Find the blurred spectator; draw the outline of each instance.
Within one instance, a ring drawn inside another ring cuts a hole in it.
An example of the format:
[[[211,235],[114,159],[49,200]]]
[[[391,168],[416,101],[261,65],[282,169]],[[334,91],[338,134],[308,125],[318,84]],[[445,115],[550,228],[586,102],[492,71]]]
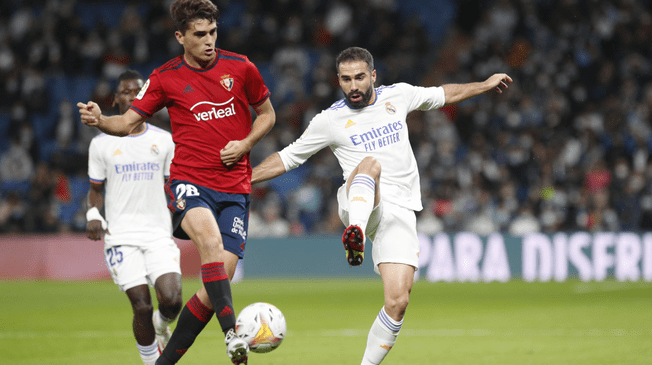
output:
[[[20,198],[17,192],[11,190],[6,197],[0,199],[0,232],[7,233],[16,233],[23,232],[25,228],[25,217],[27,208],[24,202]]]
[[[514,220],[510,223],[508,232],[514,236],[524,236],[530,233],[540,232],[541,226],[534,214],[532,207],[528,205],[524,205],[519,209],[519,213],[515,216]]]
[[[0,160],[0,182],[28,182],[34,171],[33,163],[28,151],[23,147],[19,136],[15,135],[10,138],[10,145],[8,150],[1,155]]]
[[[281,215],[281,207],[275,202],[270,201],[265,203],[259,214],[257,208],[251,211],[249,223],[250,229],[248,235],[253,238],[267,237],[272,238],[286,237],[290,235],[290,224]]]

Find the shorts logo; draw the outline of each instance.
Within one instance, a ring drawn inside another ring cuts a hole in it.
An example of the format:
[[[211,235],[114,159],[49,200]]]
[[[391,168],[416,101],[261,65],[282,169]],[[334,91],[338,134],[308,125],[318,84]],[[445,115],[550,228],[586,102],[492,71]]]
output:
[[[177,198],[176,205],[177,209],[181,210],[185,210],[186,206],[186,202],[185,199],[181,198],[179,198],[178,200]]]
[[[367,201],[362,197],[353,197],[351,200],[351,202],[359,201],[362,202],[366,203]]]
[[[153,144],[151,148],[151,152],[153,155],[157,155],[159,154],[159,150],[156,144]]]
[[[395,114],[397,111],[395,107],[389,102],[386,102],[385,105],[386,112],[391,115]]]
[[[222,81],[221,79],[220,83],[227,91],[231,91],[234,84],[234,79],[229,76],[231,75],[227,74],[222,76]]]
[[[231,231],[232,233],[237,234],[244,240],[246,240],[246,237],[247,233],[245,230],[244,226],[244,222],[241,218],[237,217],[234,217],[234,219]]]

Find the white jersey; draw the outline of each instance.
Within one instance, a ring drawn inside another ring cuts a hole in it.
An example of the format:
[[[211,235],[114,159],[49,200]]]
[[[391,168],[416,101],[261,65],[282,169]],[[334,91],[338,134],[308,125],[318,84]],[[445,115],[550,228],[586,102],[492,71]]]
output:
[[[445,94],[443,88],[439,87],[424,88],[403,83],[399,83],[389,86],[382,86],[375,89],[376,99],[374,103],[360,109],[354,109],[348,106],[344,98],[314,117],[301,137],[278,153],[287,171],[301,165],[312,155],[327,146],[331,148],[343,171],[344,181],[365,156],[371,156],[380,162],[382,169],[380,180],[381,198],[397,205],[417,211],[422,209],[419,175],[416,160],[410,144],[406,120],[408,113],[414,110],[428,110],[442,107],[445,103]]]
[[[105,244],[109,246],[122,244],[143,245],[158,239],[172,237],[172,225],[164,188],[165,180],[169,175],[171,162],[174,152],[174,145],[171,134],[159,128],[146,123],[144,133],[122,137],[100,134],[91,141],[89,152],[89,165],[88,172],[91,182],[98,183],[105,182],[105,213],[109,234],[105,235]]]

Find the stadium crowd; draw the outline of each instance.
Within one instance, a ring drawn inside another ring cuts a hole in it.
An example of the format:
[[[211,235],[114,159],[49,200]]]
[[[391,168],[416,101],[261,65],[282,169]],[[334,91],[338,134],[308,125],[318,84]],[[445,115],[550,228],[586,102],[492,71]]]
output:
[[[436,20],[410,11],[396,0],[337,1],[261,0],[238,1],[216,0],[221,13],[218,47],[247,55],[258,67],[271,90],[278,123],[252,152],[252,165],[299,137],[314,114],[341,98],[333,59],[341,49],[354,45],[368,48],[376,58],[380,86],[404,81],[423,86],[483,80],[494,72],[506,72],[515,80],[504,97],[488,95],[436,111],[412,113],[408,119],[412,145],[419,163],[424,209],[418,216],[419,231],[430,235],[442,231],[470,231],[480,234],[573,231],[638,231],[652,229],[652,124],[652,0],[523,0],[401,1],[433,8],[453,9]],[[72,105],[78,101],[94,100],[106,111],[112,110],[112,84],[123,69],[133,68],[148,76],[154,66],[182,53],[167,13],[167,1],[127,1],[109,4],[98,1],[53,0],[3,1],[0,7],[0,209],[0,232],[52,232],[85,230],[86,154],[95,129],[83,127]],[[249,237],[342,233],[334,197],[343,180],[341,170],[330,152],[322,151],[304,166],[270,182],[253,187]],[[168,117],[161,112],[151,122],[169,129]],[[444,26],[435,29],[427,23],[436,21]]]

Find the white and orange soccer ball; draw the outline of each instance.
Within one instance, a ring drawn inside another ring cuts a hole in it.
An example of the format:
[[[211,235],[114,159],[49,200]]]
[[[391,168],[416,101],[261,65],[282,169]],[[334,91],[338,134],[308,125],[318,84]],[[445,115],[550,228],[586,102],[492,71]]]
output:
[[[259,302],[248,305],[239,314],[236,321],[236,334],[249,344],[250,351],[258,353],[264,353],[269,352],[279,347],[283,340],[287,331],[287,325],[283,314],[278,308],[271,304]]]

